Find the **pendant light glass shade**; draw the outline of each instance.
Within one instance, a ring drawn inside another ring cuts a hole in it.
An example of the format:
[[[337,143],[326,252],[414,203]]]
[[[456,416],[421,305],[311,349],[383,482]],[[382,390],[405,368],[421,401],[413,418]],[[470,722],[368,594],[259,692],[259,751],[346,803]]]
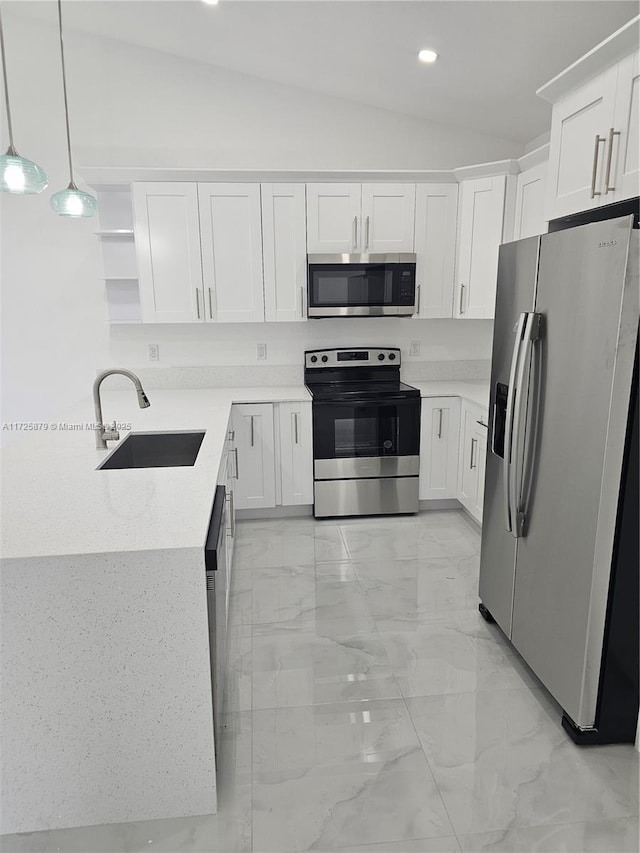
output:
[[[94,215],[97,209],[97,199],[90,194],[78,189],[74,181],[70,136],[68,105],[62,24],[61,0],[58,0],[58,17],[63,89],[65,110],[65,116],[70,182],[66,189],[54,193],[50,200],[50,206],[57,214],[74,218],[90,217]]]
[[[9,147],[4,155],[0,155],[0,191],[16,194],[36,194],[41,192],[48,186],[48,179],[46,173],[35,163],[19,155],[13,144],[13,129],[9,98],[3,28],[1,14],[0,16],[0,48],[2,63],[5,101],[9,142]]]
[[[35,163],[19,155],[11,145],[6,153],[0,156],[0,191],[16,194],[37,194],[43,191],[48,185],[48,179],[46,173]]]
[[[67,188],[57,192],[51,197],[50,202],[51,208],[57,213],[62,216],[67,216],[75,218],[90,217],[94,215],[97,209],[97,201],[95,197],[88,193],[78,189],[72,181]]]

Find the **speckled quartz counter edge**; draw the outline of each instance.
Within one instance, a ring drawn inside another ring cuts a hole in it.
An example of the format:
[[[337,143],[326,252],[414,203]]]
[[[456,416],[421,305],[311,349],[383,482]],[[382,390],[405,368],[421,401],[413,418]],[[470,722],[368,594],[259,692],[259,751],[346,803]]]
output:
[[[411,381],[410,384],[419,389],[422,398],[456,396],[482,407],[488,408],[489,404],[490,389],[488,381],[437,381]]]
[[[107,391],[103,395],[103,418],[126,425],[119,430],[123,438],[129,431],[202,430],[206,433],[194,466],[102,471],[95,470],[108,452],[96,450],[93,431],[85,426],[94,421],[93,404],[89,398],[55,421],[57,429],[29,433],[2,450],[2,537],[0,544],[2,558],[30,557],[200,547],[204,545],[232,404],[310,401],[310,396],[304,385],[279,387],[149,391],[151,407],[140,411],[133,390]]]

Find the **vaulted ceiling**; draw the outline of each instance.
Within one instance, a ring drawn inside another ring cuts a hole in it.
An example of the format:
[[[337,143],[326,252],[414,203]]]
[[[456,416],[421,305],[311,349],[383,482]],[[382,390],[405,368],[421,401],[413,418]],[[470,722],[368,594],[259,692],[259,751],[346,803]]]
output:
[[[218,6],[209,6],[199,0],[85,0],[78,2],[63,3],[66,26],[319,93],[323,93],[525,143],[549,129],[550,107],[534,95],[537,88],[637,14],[638,4],[627,0],[287,0],[221,0]],[[35,17],[55,20],[55,4],[47,0],[24,0],[6,4]],[[441,56],[433,66],[416,61],[419,48],[433,47]]]

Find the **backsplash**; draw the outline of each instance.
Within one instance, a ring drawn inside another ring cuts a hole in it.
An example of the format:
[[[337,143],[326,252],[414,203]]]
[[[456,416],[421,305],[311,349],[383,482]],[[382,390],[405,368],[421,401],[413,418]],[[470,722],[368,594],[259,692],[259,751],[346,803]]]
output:
[[[231,366],[216,366],[166,367],[132,367],[146,389],[195,389],[221,387],[244,387],[298,385],[303,383],[303,365]],[[405,362],[402,367],[402,378],[407,381],[461,380],[466,381],[489,379],[490,371],[490,360],[423,361]],[[123,388],[130,382],[123,377],[114,376],[109,379],[110,386],[121,384]]]

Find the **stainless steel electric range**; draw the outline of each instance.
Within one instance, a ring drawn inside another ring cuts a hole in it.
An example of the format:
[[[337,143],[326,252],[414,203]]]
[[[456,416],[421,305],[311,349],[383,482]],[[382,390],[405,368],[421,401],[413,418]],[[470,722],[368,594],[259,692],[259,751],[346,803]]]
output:
[[[314,516],[321,517],[414,513],[418,511],[418,491],[420,436],[420,391],[400,381],[401,352],[396,348],[316,349],[305,353],[305,383],[312,396],[314,471]]]

